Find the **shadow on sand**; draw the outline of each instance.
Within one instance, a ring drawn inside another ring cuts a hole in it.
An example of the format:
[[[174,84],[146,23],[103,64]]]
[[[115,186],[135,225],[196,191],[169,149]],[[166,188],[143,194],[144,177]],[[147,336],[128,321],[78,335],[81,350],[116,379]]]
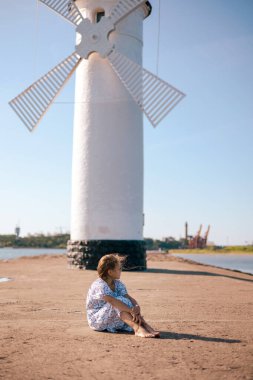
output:
[[[206,341],[220,343],[230,343],[228,344],[235,343],[240,343],[243,341],[234,339],[228,339],[212,337],[208,337],[199,335],[187,334],[183,334],[175,333],[167,331],[160,331],[160,337],[157,339],[177,340],[187,340],[192,341],[196,340],[201,341]],[[133,335],[133,333],[119,330],[118,332],[117,330],[117,334],[122,335]],[[104,333],[111,334],[113,334],[107,331],[102,331]]]
[[[223,277],[233,279],[250,282],[253,282],[253,280],[240,277],[238,277],[222,274],[207,272],[201,271],[197,271],[177,270],[163,269],[157,268],[149,268],[146,270],[142,272],[145,273],[156,273],[169,274],[174,275],[172,274],[181,275],[209,276]]]
[[[164,331],[160,331],[160,339],[180,340],[188,340],[192,341],[195,340],[206,341],[222,343],[241,343],[241,340],[229,339],[218,338],[212,337],[207,337],[198,335],[186,334],[182,334]]]

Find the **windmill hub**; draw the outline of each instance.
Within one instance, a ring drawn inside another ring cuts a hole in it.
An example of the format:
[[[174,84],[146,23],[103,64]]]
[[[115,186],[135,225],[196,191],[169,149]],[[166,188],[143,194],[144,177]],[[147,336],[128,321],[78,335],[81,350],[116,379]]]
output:
[[[84,19],[77,27],[76,32],[81,35],[81,40],[80,44],[76,46],[76,51],[80,57],[87,59],[91,53],[95,52],[99,53],[101,57],[106,58],[113,49],[113,44],[109,41],[108,36],[115,28],[112,22],[108,18],[104,17],[100,21],[100,22],[95,24],[91,23],[89,19]]]
[[[95,34],[93,34],[92,37],[93,42],[96,43],[99,39],[99,35]]]

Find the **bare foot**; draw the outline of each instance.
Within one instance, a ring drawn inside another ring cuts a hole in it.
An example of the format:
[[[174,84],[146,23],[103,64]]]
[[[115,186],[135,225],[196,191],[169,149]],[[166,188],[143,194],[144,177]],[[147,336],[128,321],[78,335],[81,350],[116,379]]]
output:
[[[144,321],[143,325],[146,330],[150,333],[154,335],[156,337],[160,337],[160,333],[159,331],[155,331],[152,327],[145,322]]]
[[[151,333],[142,326],[138,326],[140,327],[135,331],[135,335],[140,337],[147,338],[154,338],[155,336],[155,335]]]

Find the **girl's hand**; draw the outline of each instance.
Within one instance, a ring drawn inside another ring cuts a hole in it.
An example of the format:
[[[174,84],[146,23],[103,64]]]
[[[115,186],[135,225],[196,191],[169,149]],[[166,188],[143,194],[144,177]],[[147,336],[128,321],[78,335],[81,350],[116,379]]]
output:
[[[142,318],[140,312],[140,307],[137,305],[135,305],[131,310],[131,314],[134,322],[138,323],[140,325],[142,321]]]
[[[138,323],[139,319],[139,315],[132,313],[132,320],[137,323]]]
[[[142,324],[143,320],[142,316],[140,314],[138,315],[132,315],[133,319],[133,321],[139,325],[140,326]]]
[[[140,310],[140,306],[139,305],[135,305],[132,309],[133,313],[137,315],[140,315],[141,311]]]

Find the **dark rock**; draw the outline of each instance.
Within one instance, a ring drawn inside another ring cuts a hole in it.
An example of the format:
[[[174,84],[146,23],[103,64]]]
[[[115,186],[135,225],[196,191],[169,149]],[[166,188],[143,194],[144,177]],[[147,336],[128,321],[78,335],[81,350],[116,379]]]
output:
[[[96,269],[98,262],[102,256],[111,253],[117,253],[127,257],[123,270],[132,271],[139,271],[146,270],[146,254],[145,243],[144,241],[126,240],[101,240],[79,241],[73,241],[69,240],[67,244],[67,253],[68,263],[71,267],[75,267],[81,269]]]

